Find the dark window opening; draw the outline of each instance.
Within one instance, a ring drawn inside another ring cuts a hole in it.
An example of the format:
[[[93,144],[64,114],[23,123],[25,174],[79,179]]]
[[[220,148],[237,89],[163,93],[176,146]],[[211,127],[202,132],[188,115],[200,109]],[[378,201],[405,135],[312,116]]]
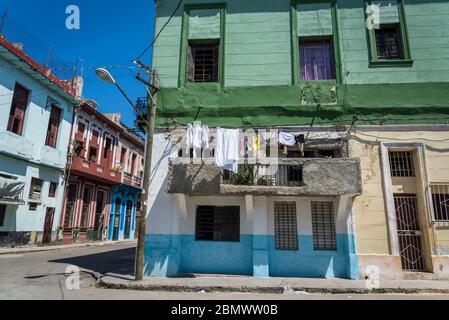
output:
[[[308,80],[335,80],[333,51],[332,46],[332,41],[328,38],[323,40],[300,40],[300,72],[301,80],[307,81]]]
[[[127,149],[123,147],[122,146],[121,152],[120,159],[120,163],[124,168],[125,164],[126,156]]]
[[[298,238],[297,223],[296,202],[275,202],[274,209],[274,218],[275,236],[275,240],[276,250],[283,250],[298,251]]]
[[[400,35],[399,30],[400,28],[399,25],[394,27],[381,27],[375,30],[375,34],[377,51],[377,56],[379,60],[395,60],[403,58],[401,53],[400,46]]]
[[[240,207],[236,206],[228,206],[224,207],[212,206],[200,206],[197,208],[196,219],[196,224],[195,239],[199,241],[215,241],[240,242]]]
[[[16,84],[14,89],[13,98],[10,111],[7,130],[16,134],[21,135],[24,127],[25,115],[28,103],[29,97],[30,92],[19,84]]]
[[[187,56],[186,75],[186,81],[189,83],[198,83],[219,82],[219,55],[220,45],[219,43],[204,45],[189,43]]]
[[[43,180],[36,178],[32,178],[31,183],[29,194],[29,199],[39,201],[41,198],[41,194],[42,190]]]
[[[6,212],[6,210],[7,206],[3,204],[0,204],[0,227],[3,227],[4,225],[5,218]]]
[[[304,154],[304,158],[337,158],[336,153],[337,155],[338,150],[333,149],[329,150],[315,149],[305,149]],[[287,158],[303,158],[301,151],[297,150],[288,150]]]
[[[93,147],[91,147],[89,151],[89,160],[95,162],[97,159],[97,148]]]
[[[57,188],[58,184],[54,182],[50,182],[49,191],[49,197],[51,198],[55,198],[56,196]]]
[[[313,239],[314,243],[314,250],[319,251],[337,251],[336,239],[335,220],[334,222],[333,202],[311,202],[312,214]]]
[[[48,126],[47,131],[46,141],[45,144],[50,147],[55,148],[57,143],[57,139],[59,128],[61,117],[62,112],[61,109],[53,105],[51,107],[50,117]]]
[[[103,157],[104,159],[108,159],[109,158],[110,150],[111,152],[112,140],[110,138],[106,138],[105,145],[103,153]]]
[[[29,211],[37,211],[38,205],[38,203],[29,203]]]

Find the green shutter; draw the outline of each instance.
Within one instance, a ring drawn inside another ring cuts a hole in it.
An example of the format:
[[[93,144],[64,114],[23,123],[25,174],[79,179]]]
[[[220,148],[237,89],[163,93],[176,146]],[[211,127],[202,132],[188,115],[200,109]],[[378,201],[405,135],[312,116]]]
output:
[[[190,11],[189,16],[189,40],[208,39],[220,39],[220,9],[195,9]]]
[[[324,36],[333,34],[332,19],[332,5],[330,1],[329,2],[307,3],[301,3],[297,5],[297,14],[298,34],[300,37],[309,36]]]
[[[375,5],[379,6],[380,12],[379,11],[380,17],[380,24],[398,23],[400,22],[398,6],[398,1],[396,0],[377,0],[372,2],[373,5]]]

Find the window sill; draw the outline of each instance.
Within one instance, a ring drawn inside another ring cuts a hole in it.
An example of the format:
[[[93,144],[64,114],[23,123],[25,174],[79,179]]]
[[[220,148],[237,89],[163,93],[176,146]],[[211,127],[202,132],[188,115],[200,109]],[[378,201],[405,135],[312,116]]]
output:
[[[330,80],[299,80],[298,83],[299,85],[303,85],[307,83],[316,84],[322,84],[333,85],[337,84],[337,81],[334,79]]]
[[[185,83],[184,86],[187,87],[213,87],[222,86],[224,85],[220,82],[196,82],[192,83]]]
[[[375,61],[373,60],[369,62],[369,67],[390,67],[394,66],[403,67],[410,67],[412,66],[414,61],[410,59],[403,59],[401,60],[377,60]]]

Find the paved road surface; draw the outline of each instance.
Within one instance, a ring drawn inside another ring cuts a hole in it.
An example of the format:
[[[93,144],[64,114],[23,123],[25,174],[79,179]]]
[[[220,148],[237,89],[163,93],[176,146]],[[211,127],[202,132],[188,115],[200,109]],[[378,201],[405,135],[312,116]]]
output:
[[[92,273],[97,272],[104,274],[130,274],[132,271],[135,243],[120,243],[122,244],[67,249],[63,250],[11,255],[0,255],[0,299],[10,300],[15,299],[73,300],[86,299],[90,300],[101,299],[130,299],[141,300],[145,299],[156,300],[226,300],[235,299],[244,300],[267,299],[293,300],[297,299],[304,300],[323,300],[335,299],[342,300],[373,299],[377,300],[384,299],[430,299],[449,300],[449,295],[324,295],[306,294],[268,295],[264,294],[198,293],[149,292],[118,290],[109,290],[96,288]],[[70,290],[66,288],[66,268],[71,265],[76,265],[81,269],[80,290]]]

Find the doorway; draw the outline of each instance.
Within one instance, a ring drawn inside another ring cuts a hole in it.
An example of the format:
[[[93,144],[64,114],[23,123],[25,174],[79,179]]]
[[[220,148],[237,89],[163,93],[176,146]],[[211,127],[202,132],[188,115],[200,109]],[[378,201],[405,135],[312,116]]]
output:
[[[422,233],[416,195],[395,195],[394,199],[396,215],[398,240],[402,267],[404,271],[408,271],[421,272],[426,271],[426,266],[422,240]]]
[[[113,235],[112,240],[118,240],[119,236],[120,223],[120,219],[121,215],[120,216],[121,208],[121,198],[116,198],[114,211],[113,230]]]
[[[55,208],[47,208],[46,213],[43,233],[42,244],[46,245],[51,244],[52,232],[53,220],[54,218]]]
[[[104,218],[105,198],[105,192],[103,191],[98,191],[97,194],[94,227],[94,240],[100,241],[103,240]]]
[[[126,203],[125,225],[124,237],[125,239],[129,239],[130,238],[131,228],[132,213],[133,207],[133,201],[129,200]]]

